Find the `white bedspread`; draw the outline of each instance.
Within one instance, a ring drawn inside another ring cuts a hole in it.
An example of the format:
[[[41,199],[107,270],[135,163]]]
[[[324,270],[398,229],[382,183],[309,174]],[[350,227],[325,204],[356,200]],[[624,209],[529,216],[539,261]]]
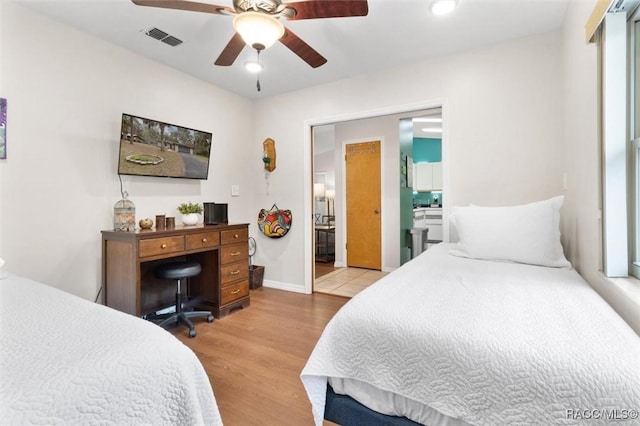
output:
[[[322,425],[327,377],[355,379],[424,404],[448,416],[476,425],[610,424],[609,416],[626,417],[625,425],[640,423],[635,417],[640,409],[640,338],[574,270],[466,259],[447,255],[451,245],[440,243],[358,295],[342,308],[328,324],[300,376],[312,403],[316,425]]]
[[[221,420],[209,380],[201,364],[192,351],[170,334],[154,324],[85,300],[40,283],[11,275],[0,282],[0,425],[90,425],[159,425],[163,424],[190,425],[222,425]]]

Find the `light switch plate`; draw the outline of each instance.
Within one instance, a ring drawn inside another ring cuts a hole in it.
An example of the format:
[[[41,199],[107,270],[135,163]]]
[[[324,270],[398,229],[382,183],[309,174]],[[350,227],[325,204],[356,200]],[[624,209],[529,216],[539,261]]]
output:
[[[240,196],[240,190],[239,185],[232,185],[231,188],[231,195],[235,197]]]

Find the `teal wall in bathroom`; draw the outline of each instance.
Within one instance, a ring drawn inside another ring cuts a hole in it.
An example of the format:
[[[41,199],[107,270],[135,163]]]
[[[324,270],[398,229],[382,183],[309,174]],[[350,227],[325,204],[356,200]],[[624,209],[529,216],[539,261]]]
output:
[[[441,139],[429,138],[413,138],[413,163],[430,162],[438,162],[442,161],[442,144]]]
[[[419,192],[421,193],[413,192],[413,206],[427,206],[435,203],[434,196],[437,196],[437,203],[442,205],[443,200],[442,193],[438,192],[439,193],[427,192]]]
[[[442,162],[442,143],[441,139],[429,138],[413,138],[413,163],[430,162]],[[413,206],[424,205],[429,205],[434,203],[434,194],[438,199],[438,204],[442,204],[442,193],[422,192],[413,192]]]

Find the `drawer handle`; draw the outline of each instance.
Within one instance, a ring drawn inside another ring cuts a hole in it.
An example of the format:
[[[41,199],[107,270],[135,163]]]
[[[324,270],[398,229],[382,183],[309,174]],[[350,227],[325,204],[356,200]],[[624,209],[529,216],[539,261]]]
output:
[[[240,255],[240,251],[238,251],[230,253],[230,256],[236,256]]]
[[[162,243],[164,244],[161,244],[160,248],[163,249],[167,248],[167,244],[166,243]]]
[[[231,291],[231,294],[235,294],[234,295],[239,293],[240,291],[239,287],[238,289],[237,289],[233,291]]]
[[[202,238],[202,243],[206,243],[207,242],[207,238]]]
[[[240,272],[240,270],[234,270],[236,271],[232,271],[231,270],[230,275],[238,275]]]

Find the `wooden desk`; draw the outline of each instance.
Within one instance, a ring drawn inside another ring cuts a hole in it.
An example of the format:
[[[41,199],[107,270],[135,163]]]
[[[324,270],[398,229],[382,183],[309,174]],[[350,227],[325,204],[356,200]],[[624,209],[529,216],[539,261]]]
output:
[[[138,230],[134,232],[102,231],[102,278],[107,306],[137,316],[141,316],[175,304],[176,285],[174,281],[155,278],[154,271],[157,266],[165,262],[182,260],[199,262],[203,269],[198,276],[190,278],[186,296],[198,299],[198,307],[211,311],[216,318],[225,317],[232,309],[250,306],[248,266],[248,224],[232,225],[214,225],[178,226],[174,229],[158,230]]]

